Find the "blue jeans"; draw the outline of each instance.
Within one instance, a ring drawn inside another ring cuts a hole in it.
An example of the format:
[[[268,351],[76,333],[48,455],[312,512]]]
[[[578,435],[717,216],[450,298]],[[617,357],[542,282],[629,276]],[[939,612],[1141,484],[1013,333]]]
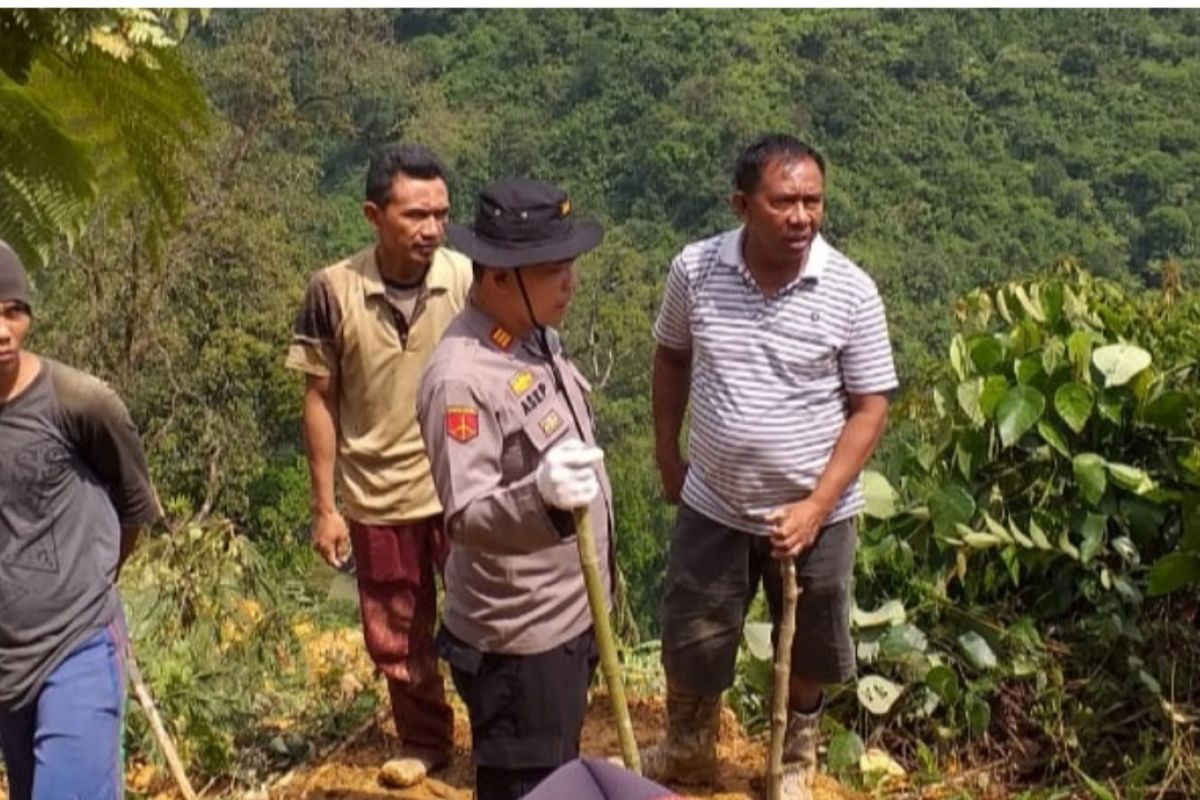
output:
[[[20,710],[0,713],[0,746],[7,766],[10,800],[120,800],[123,796],[123,763],[121,741],[123,725],[125,673],[125,638],[122,622],[116,621],[78,646],[50,673],[35,702]]]

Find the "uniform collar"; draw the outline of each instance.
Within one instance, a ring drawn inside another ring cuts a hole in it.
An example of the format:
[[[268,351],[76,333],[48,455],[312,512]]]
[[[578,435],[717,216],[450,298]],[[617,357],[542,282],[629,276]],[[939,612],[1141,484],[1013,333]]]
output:
[[[376,256],[376,249],[374,245],[359,252],[353,259],[353,267],[363,275],[365,296],[386,296],[385,284],[380,273]],[[433,292],[441,292],[449,290],[453,284],[453,268],[445,248],[438,248],[435,252],[430,268],[425,277],[424,287]]]
[[[509,332],[484,311],[477,306],[472,299],[462,313],[462,318],[474,336],[499,352],[512,353],[520,346],[539,359],[545,359],[540,347],[536,340],[536,334],[533,330],[523,338],[519,338]],[[559,334],[554,328],[547,328],[547,336],[553,352],[559,352]]]
[[[812,242],[800,275],[784,291],[797,283],[816,284],[824,274],[831,251],[830,245],[819,232]],[[744,237],[744,225],[726,233],[721,240],[718,256],[721,262],[729,266],[737,268],[742,275],[753,283],[753,279],[745,262],[742,244]]]

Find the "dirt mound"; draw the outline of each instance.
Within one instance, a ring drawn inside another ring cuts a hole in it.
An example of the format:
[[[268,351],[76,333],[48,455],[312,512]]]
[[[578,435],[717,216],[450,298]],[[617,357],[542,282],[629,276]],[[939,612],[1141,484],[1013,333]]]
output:
[[[406,790],[389,790],[378,783],[378,770],[381,764],[396,753],[396,735],[390,720],[382,720],[368,727],[344,749],[323,762],[296,771],[272,791],[269,800],[371,800],[375,798],[414,800],[469,800],[473,796],[468,723],[459,708],[455,756],[449,768],[421,784]],[[730,710],[723,710],[718,747],[720,769],[715,786],[671,786],[685,796],[717,800],[752,800],[763,796],[758,779],[765,767],[766,745],[765,737],[747,738]],[[582,751],[585,756],[606,757],[620,753],[607,696],[594,696],[583,731]],[[658,699],[632,699],[630,710],[639,745],[646,746],[656,741],[664,729],[665,709]],[[825,776],[819,776],[814,800],[848,800],[858,797]]]

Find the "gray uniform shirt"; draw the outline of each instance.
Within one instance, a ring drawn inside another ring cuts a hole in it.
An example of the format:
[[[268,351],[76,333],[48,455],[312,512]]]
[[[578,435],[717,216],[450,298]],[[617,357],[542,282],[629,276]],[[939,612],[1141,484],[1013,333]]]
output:
[[[141,443],[123,403],[105,383],[87,374],[43,358],[40,373],[24,391],[0,407],[0,709],[17,709],[35,700],[46,677],[75,646],[113,621],[121,608],[114,582],[119,556],[121,528],[147,524],[159,517],[159,507],[150,483]]]
[[[534,477],[542,455],[557,442],[579,437],[571,411],[573,406],[587,443],[594,443],[593,421],[586,397],[591,388],[577,369],[555,348],[554,360],[562,376],[565,394],[556,386],[552,370],[534,340],[516,340],[471,303],[449,326],[424,374],[418,400],[420,423],[453,546],[445,571],[444,625],[456,636],[483,652],[526,654],[542,653],[582,633],[592,624],[570,514],[544,505]],[[598,468],[602,492],[589,507],[603,583],[612,598],[612,539],[611,489],[603,466]]]

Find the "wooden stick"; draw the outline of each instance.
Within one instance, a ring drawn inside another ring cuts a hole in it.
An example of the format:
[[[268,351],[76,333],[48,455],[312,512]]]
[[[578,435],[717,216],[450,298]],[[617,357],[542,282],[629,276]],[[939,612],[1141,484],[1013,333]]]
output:
[[[625,767],[636,774],[641,775],[640,758],[627,705],[614,638],[600,575],[598,559],[589,511],[586,507],[573,510],[580,561],[597,640],[602,671],[609,694]]]
[[[788,717],[792,647],[795,630],[795,617],[799,591],[796,580],[794,560],[789,558],[780,563],[783,603],[779,633],[775,656],[770,743],[767,780],[767,800],[782,800],[782,757]]]
[[[163,723],[156,706],[137,666],[130,643],[127,648],[126,667],[137,699],[148,719],[152,733],[168,764],[170,770],[185,800],[197,800],[197,795],[189,781],[178,753]]]

